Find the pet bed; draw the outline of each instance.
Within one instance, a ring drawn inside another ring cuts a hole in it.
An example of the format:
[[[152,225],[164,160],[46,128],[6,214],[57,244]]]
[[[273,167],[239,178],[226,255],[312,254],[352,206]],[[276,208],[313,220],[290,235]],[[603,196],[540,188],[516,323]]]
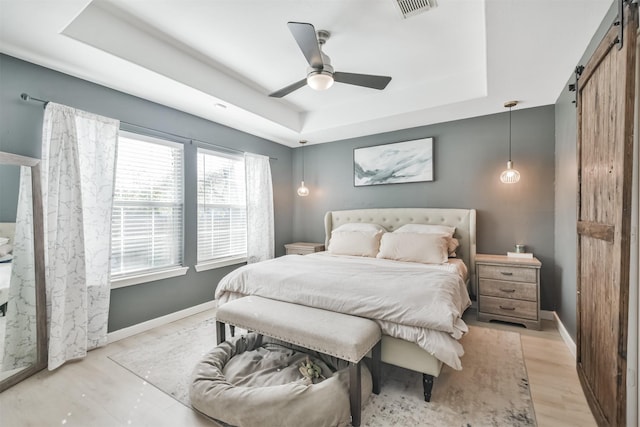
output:
[[[190,390],[192,408],[209,417],[237,427],[260,426],[298,426],[303,425],[311,427],[350,426],[348,362],[344,361],[250,333],[221,343],[203,358],[194,369]],[[366,401],[372,390],[370,370],[362,366],[362,402]],[[312,380],[303,376],[299,368],[308,361],[318,368],[322,377]]]

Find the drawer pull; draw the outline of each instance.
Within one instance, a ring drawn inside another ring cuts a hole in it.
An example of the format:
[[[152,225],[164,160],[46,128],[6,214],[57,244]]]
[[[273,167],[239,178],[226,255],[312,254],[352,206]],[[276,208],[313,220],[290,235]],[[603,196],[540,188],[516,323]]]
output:
[[[515,289],[500,289],[500,291],[507,293],[514,293],[515,291]]]
[[[500,309],[504,310],[513,311],[515,310],[515,307],[507,307],[500,305]]]
[[[505,276],[511,276],[514,274],[511,272],[505,272],[501,271],[500,273]]]

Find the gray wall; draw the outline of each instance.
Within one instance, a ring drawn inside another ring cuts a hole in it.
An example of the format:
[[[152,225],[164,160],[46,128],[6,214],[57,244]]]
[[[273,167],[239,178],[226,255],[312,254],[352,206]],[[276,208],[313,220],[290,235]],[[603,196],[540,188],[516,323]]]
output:
[[[0,151],[40,158],[43,111],[41,104],[23,102],[19,96],[23,91],[37,98],[50,100],[94,113],[240,150],[253,152],[278,158],[271,162],[274,191],[276,252],[279,256],[284,253],[283,245],[292,240],[292,150],[284,146],[151,102],[4,55],[0,55]],[[191,268],[186,276],[158,281],[112,290],[109,318],[109,332],[212,300],[218,280],[234,267],[228,267],[199,273]],[[185,144],[185,265],[192,267],[196,262],[196,161],[194,145]]]
[[[502,184],[499,180],[500,172],[505,169],[508,156],[508,112],[504,113],[444,123],[295,149],[293,190],[301,179],[301,149],[305,152],[305,181],[312,194],[305,198],[294,198],[294,240],[324,242],[323,217],[325,212],[331,210],[378,207],[428,207],[473,208],[478,209],[477,226],[478,233],[477,248],[479,253],[506,254],[518,241],[523,243],[542,261],[542,309],[554,309],[554,149],[554,106],[546,106],[532,109],[514,109],[512,115],[512,157],[515,168],[521,172],[521,182],[511,185]],[[353,187],[353,148],[421,138],[434,137],[434,182],[361,187]]]
[[[0,222],[15,222],[18,198],[20,178],[20,167],[15,165],[0,165]]]
[[[576,230],[577,222],[577,158],[576,143],[577,139],[576,110],[575,105],[571,102],[575,100],[575,92],[568,92],[568,83],[575,83],[575,79],[572,74],[555,104],[555,111],[556,133],[555,137],[556,151],[555,155],[556,167],[556,177],[555,200],[556,205],[555,228],[555,241],[556,267],[554,272],[556,309],[558,316],[569,333],[576,340],[576,278],[577,240]],[[614,2],[599,28],[595,34],[579,63],[585,65],[617,15],[617,2]]]

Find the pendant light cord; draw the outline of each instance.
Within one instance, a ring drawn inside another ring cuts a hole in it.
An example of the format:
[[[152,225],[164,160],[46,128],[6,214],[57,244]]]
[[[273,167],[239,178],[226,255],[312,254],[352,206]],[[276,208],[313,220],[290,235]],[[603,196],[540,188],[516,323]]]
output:
[[[305,144],[308,142],[305,140],[300,140],[299,143],[301,144],[302,162],[302,181],[304,181],[305,162],[304,150]]]
[[[509,162],[511,162],[511,141],[512,127],[511,116],[512,108],[510,105],[509,110]]]

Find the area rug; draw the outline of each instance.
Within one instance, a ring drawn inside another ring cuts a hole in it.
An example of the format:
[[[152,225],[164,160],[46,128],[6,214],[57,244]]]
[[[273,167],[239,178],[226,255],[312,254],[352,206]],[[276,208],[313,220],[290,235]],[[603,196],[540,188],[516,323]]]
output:
[[[519,334],[511,332],[479,327],[470,327],[470,332],[461,339],[466,352],[462,359],[463,371],[456,371],[445,366],[435,382],[431,402],[424,402],[422,395],[422,375],[405,369],[383,364],[380,395],[372,395],[363,407],[362,426],[377,427],[408,426],[536,426],[535,418]],[[165,336],[158,336],[151,340],[145,340],[144,344],[110,356],[112,360],[189,407],[189,381],[192,369],[201,358],[215,346],[215,319],[210,319]]]

